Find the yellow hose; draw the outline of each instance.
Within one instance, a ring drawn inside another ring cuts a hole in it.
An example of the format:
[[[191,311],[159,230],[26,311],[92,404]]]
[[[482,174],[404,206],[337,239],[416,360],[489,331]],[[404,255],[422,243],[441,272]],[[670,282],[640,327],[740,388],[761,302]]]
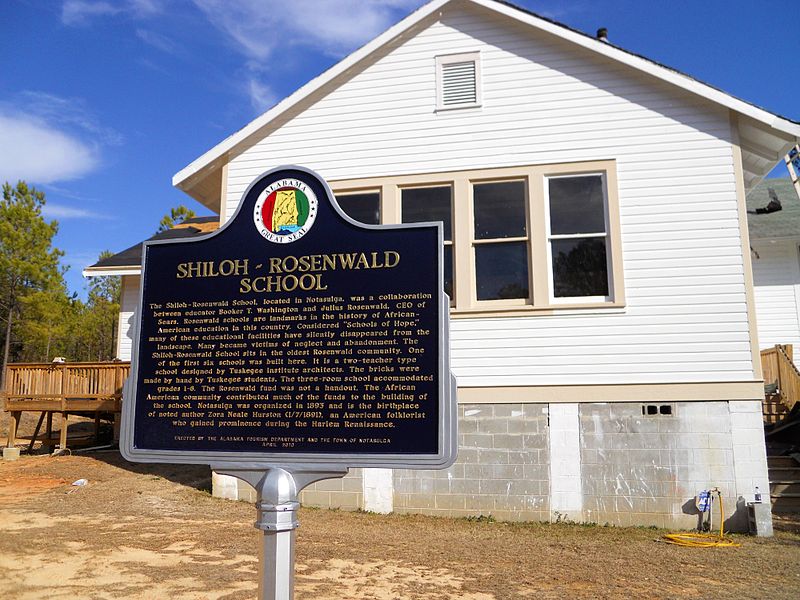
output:
[[[717,491],[720,507],[720,525],[719,534],[707,533],[671,533],[663,536],[667,543],[683,546],[700,548],[713,547],[739,547],[742,545],[724,537],[724,507],[721,493]]]

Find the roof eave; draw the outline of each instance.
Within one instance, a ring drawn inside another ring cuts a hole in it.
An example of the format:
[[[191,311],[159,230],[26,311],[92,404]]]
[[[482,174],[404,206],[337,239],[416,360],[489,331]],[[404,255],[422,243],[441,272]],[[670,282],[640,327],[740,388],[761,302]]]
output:
[[[89,266],[82,271],[82,275],[85,277],[112,276],[139,275],[141,274],[141,265],[129,266],[99,267]]]
[[[216,168],[220,168],[223,163],[217,161],[243,141],[260,130],[286,111],[347,71],[380,48],[403,34],[448,3],[453,0],[434,0],[420,8],[315,78],[311,80],[270,109],[206,152],[173,176],[172,185],[191,195],[192,184],[202,179]]]
[[[554,35],[595,53],[602,55],[700,96],[794,138],[800,140],[800,124],[743,101],[711,86],[610,44],[495,0],[464,0]],[[453,0],[434,0],[416,11],[314,79],[310,81],[272,108],[209,150],[173,176],[173,185],[191,196],[193,186],[222,165],[225,155],[285,112],[352,68],[382,46],[401,36],[417,24]]]

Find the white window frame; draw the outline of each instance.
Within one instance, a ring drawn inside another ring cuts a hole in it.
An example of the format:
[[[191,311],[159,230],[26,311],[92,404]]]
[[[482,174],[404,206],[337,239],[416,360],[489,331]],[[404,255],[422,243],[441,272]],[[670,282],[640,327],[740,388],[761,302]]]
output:
[[[454,54],[435,56],[436,87],[436,111],[447,111],[482,107],[481,63],[479,51],[474,51]],[[472,62],[475,64],[475,102],[443,105],[443,66],[456,63],[465,63]]]
[[[473,296],[472,300],[476,306],[502,307],[522,307],[532,305],[533,301],[533,290],[535,283],[533,276],[533,266],[531,257],[533,242],[531,227],[531,195],[529,178],[523,174],[522,176],[498,177],[470,179],[469,184],[470,238],[472,246],[471,251],[471,257],[473,288]],[[478,300],[477,248],[480,246],[497,245],[504,243],[524,243],[526,249],[528,284],[528,294],[525,298],[494,299]],[[516,237],[479,239],[475,237],[475,197],[474,191],[476,185],[518,182],[523,183],[526,235]]]
[[[572,311],[576,314],[590,314],[597,311],[622,311],[626,308],[617,171],[615,159],[600,159],[591,161],[526,165],[521,166],[398,175],[334,181],[330,184],[336,194],[346,190],[380,189],[382,223],[401,223],[401,189],[452,186],[451,198],[453,262],[453,295],[450,314],[455,318],[551,315]],[[553,292],[551,251],[550,247],[549,178],[573,177],[582,175],[603,176],[604,210],[609,296],[555,298]],[[475,257],[473,184],[477,184],[525,179],[527,188],[528,248],[530,297],[526,299],[477,300],[477,278]]]
[[[551,304],[569,304],[610,302],[613,297],[612,262],[613,258],[609,230],[609,207],[606,172],[599,171],[582,173],[553,175],[545,176],[544,181],[544,203],[547,251],[549,300]],[[552,256],[552,241],[566,239],[583,239],[585,238],[603,238],[605,242],[606,258],[607,288],[610,295],[602,296],[577,296],[555,297],[554,278]],[[601,178],[603,198],[604,230],[603,234],[593,233],[561,234],[553,235],[551,231],[549,181],[556,179],[587,177],[597,177]]]

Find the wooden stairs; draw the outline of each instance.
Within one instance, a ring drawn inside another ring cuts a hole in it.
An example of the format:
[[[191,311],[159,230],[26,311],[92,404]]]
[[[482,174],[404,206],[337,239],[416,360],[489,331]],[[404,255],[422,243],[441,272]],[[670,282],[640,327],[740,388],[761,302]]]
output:
[[[768,466],[770,485],[770,494],[773,513],[800,513],[800,462],[791,456],[768,456]]]
[[[776,346],[760,351],[763,376],[765,384],[765,397],[762,405],[765,426],[780,422],[792,409],[800,399],[800,372],[793,361],[793,345],[774,345]]]

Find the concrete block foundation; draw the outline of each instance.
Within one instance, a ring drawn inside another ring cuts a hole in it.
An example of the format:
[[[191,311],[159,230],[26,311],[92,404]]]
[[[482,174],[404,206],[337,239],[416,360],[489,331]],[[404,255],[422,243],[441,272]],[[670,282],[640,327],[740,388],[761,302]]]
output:
[[[3,447],[3,460],[8,461],[12,461],[20,459],[20,449],[13,447]]]
[[[465,404],[459,405],[459,456],[454,466],[442,471],[368,469],[353,469],[345,478],[320,482],[304,490],[300,501],[310,506],[379,512],[416,513],[451,517],[489,517],[510,521],[570,521],[692,529],[699,524],[693,498],[701,491],[717,487],[725,500],[726,530],[747,532],[750,526],[747,503],[753,501],[754,488],[769,489],[760,402],[756,401],[658,403],[669,408],[647,415],[647,403]],[[233,499],[255,501],[255,492],[247,484],[214,475],[214,495]],[[760,512],[760,532],[771,531],[771,515]]]

